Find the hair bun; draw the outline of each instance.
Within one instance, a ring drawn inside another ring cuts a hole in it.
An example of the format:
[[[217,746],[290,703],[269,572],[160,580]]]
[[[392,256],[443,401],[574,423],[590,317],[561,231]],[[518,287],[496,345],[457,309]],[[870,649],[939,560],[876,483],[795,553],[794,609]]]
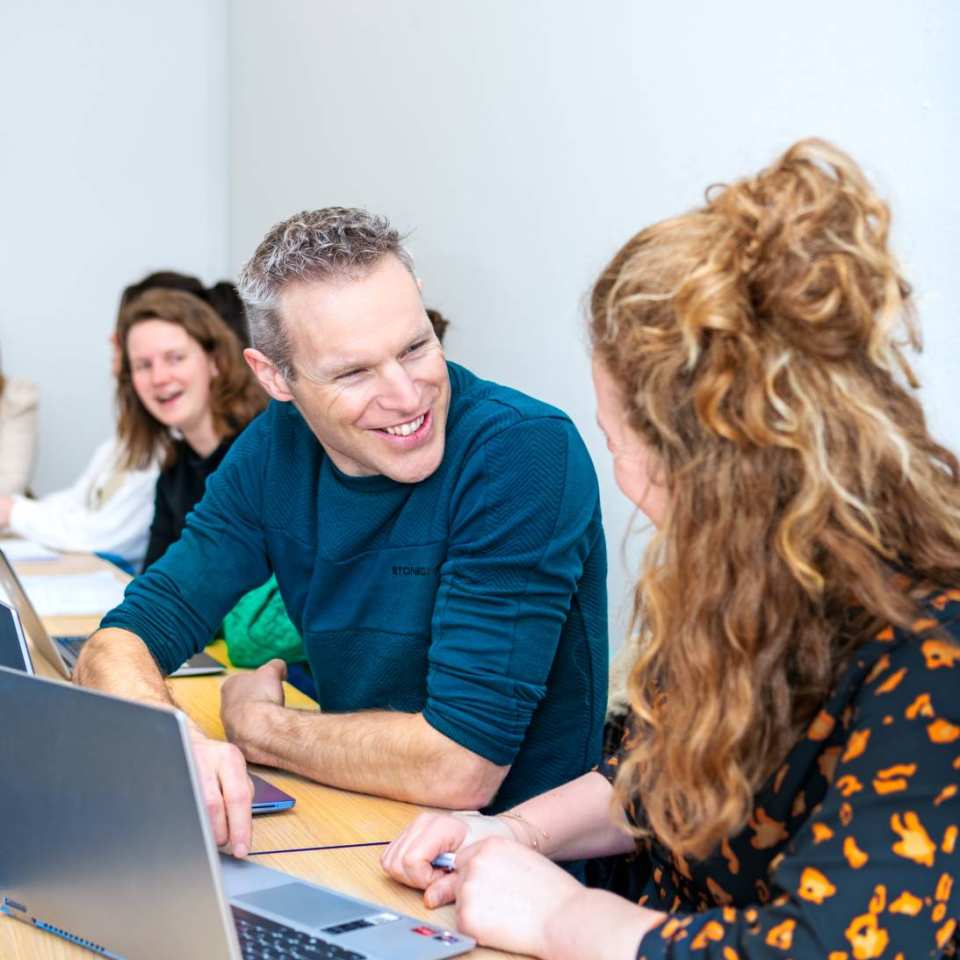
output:
[[[795,144],[772,165],[753,177],[733,184],[708,199],[707,212],[718,216],[728,225],[729,266],[743,278],[751,312],[757,324],[770,325],[791,345],[826,359],[844,357],[887,336],[900,315],[908,290],[887,247],[890,211],[874,192],[858,166],[847,154],[822,140],[810,139]]]

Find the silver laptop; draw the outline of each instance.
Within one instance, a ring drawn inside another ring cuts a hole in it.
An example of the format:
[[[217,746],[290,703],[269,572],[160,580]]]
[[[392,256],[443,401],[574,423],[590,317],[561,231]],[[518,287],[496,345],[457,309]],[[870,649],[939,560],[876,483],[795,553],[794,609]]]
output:
[[[37,649],[62,676],[70,680],[82,645],[88,639],[83,636],[50,636],[43,625],[17,575],[5,554],[0,549],[0,589],[18,610],[25,630]],[[195,655],[170,676],[176,677],[218,674],[225,672],[225,667],[212,657],[202,652]]]
[[[3,706],[0,764],[4,779],[0,808],[3,842],[0,846],[0,909],[12,917],[109,957],[130,960],[251,960],[255,958],[313,958],[327,960],[437,960],[471,950],[476,942],[463,935],[249,862],[218,855],[197,786],[184,716],[0,667],[0,702]]]
[[[22,627],[19,616],[15,608],[0,600],[0,666],[21,671],[32,674],[34,670],[27,642]]]
[[[0,600],[0,666],[21,671],[33,675],[35,671],[26,637],[16,608]],[[295,804],[295,798],[279,788],[253,773],[248,773],[254,785],[254,794],[251,807],[253,815],[290,810]]]

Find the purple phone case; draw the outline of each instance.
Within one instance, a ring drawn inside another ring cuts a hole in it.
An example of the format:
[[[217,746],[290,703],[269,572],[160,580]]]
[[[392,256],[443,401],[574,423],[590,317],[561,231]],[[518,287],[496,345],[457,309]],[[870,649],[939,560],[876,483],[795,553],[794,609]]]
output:
[[[296,802],[293,797],[256,775],[250,775],[256,789],[251,807],[254,814],[284,810],[292,808]]]

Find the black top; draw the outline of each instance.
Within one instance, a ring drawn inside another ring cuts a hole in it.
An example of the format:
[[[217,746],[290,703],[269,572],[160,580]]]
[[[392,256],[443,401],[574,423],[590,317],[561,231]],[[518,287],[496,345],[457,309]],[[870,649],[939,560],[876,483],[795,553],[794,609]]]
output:
[[[649,837],[627,862],[640,903],[671,915],[643,938],[637,956],[646,960],[721,960],[792,957],[828,960],[908,960],[954,954],[960,899],[955,879],[960,870],[960,789],[957,784],[960,767],[960,589],[932,592],[912,630],[886,628],[858,650],[807,731],[757,796],[748,825],[703,861],[685,860]],[[628,721],[621,750],[608,757],[603,771],[612,778],[633,735]]]
[[[207,457],[201,457],[183,439],[176,442],[177,457],[173,465],[161,472],[156,485],[155,508],[144,564],[144,570],[148,568],[165,553],[168,547],[178,539],[184,527],[187,515],[202,498],[208,476],[218,467],[236,437],[228,437]]]

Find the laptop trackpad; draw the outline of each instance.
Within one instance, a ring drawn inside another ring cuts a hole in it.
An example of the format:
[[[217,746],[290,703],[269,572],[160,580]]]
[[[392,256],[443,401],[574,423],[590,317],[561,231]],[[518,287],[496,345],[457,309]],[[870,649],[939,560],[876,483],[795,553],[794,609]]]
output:
[[[257,892],[231,898],[232,902],[257,908],[282,916],[292,923],[308,926],[323,927],[362,916],[366,912],[365,905],[349,901],[343,897],[303,883],[293,882]]]

